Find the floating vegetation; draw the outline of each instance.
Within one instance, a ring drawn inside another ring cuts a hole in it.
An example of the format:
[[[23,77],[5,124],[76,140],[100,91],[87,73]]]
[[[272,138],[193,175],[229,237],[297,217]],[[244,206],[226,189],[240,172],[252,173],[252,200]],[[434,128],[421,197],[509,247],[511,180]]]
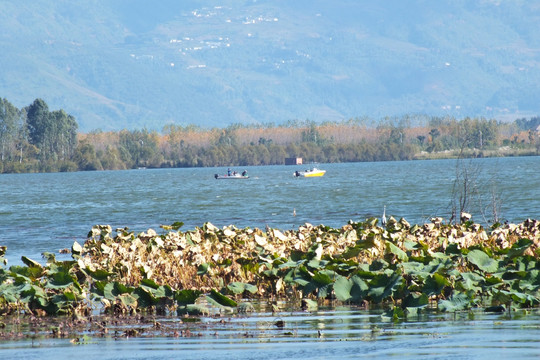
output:
[[[442,218],[434,218],[428,224],[411,226],[406,220],[390,218],[382,228],[374,217],[363,222],[350,222],[340,228],[306,224],[295,230],[237,228],[233,226],[219,228],[209,223],[189,231],[181,231],[182,222],[163,227],[160,234],[151,229],[137,235],[126,228],[113,230],[107,225],[93,226],[84,245],[75,242],[71,249],[72,261],[57,261],[53,253],[44,253],[45,265],[23,256],[24,266],[0,267],[0,315],[27,315],[32,318],[47,315],[69,315],[77,319],[86,319],[97,312],[109,316],[176,315],[187,318],[220,314],[244,313],[253,310],[248,300],[295,301],[298,307],[307,310],[316,309],[319,303],[328,302],[387,308],[386,315],[396,320],[421,312],[434,311],[452,312],[481,307],[489,311],[503,312],[511,308],[525,308],[538,306],[540,299],[540,221],[527,220],[520,224],[497,224],[488,229],[471,221],[458,225],[444,224]],[[4,258],[6,247],[0,247],[0,263],[7,265]]]

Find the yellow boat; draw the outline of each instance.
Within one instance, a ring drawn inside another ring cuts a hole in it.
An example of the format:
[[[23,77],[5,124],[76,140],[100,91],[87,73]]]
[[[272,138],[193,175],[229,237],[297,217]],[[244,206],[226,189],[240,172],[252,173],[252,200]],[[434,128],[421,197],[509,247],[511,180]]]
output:
[[[314,168],[303,171],[296,171],[293,175],[296,177],[321,177],[325,175],[326,171],[327,170],[322,170],[317,168]]]

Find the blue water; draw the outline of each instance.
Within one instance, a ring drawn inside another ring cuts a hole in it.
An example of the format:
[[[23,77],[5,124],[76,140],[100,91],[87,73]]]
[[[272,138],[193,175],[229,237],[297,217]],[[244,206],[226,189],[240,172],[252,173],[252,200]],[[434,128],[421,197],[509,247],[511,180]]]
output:
[[[0,245],[7,246],[8,264],[18,264],[22,255],[41,261],[42,252],[56,252],[64,248],[70,248],[74,241],[83,242],[92,226],[98,224],[110,224],[113,228],[127,227],[137,232],[152,228],[159,232],[161,225],[181,221],[185,223],[183,231],[210,222],[220,227],[233,224],[240,228],[248,227],[293,229],[307,222],[337,227],[345,225],[349,220],[362,221],[370,217],[380,217],[386,205],[386,216],[403,217],[411,223],[424,223],[433,215],[449,219],[453,183],[456,176],[456,160],[424,160],[419,161],[333,164],[317,164],[328,172],[322,178],[293,178],[293,172],[309,166],[270,166],[237,168],[247,170],[251,178],[246,180],[215,180],[213,174],[226,172],[226,168],[167,169],[37,174],[0,174]],[[479,196],[472,210],[474,220],[480,222],[492,219],[490,205],[493,191],[500,200],[499,217],[511,222],[520,222],[528,218],[540,218],[540,157],[518,157],[465,160],[466,167],[474,170]]]
[[[114,338],[112,334],[104,338],[91,335],[81,344],[70,343],[71,338],[57,339],[36,338],[12,342],[0,342],[0,353],[3,359],[67,359],[78,358],[103,360],[114,359],[269,359],[408,359],[537,359],[540,353],[540,311],[523,311],[500,314],[488,314],[478,310],[454,314],[424,315],[410,317],[406,321],[394,322],[382,316],[381,312],[361,310],[343,306],[335,308],[321,309],[311,312],[259,312],[245,316],[232,315],[219,318],[202,318],[200,323],[181,324],[178,318],[157,319],[163,327],[180,330],[189,328],[193,337],[175,337],[166,332],[161,336],[149,336],[141,338]],[[283,321],[285,325],[282,329],[275,326],[276,320]]]

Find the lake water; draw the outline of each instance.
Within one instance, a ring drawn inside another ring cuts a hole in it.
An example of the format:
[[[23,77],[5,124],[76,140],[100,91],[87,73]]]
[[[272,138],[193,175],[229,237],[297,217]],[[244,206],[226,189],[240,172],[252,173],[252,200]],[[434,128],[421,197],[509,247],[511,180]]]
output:
[[[419,161],[331,164],[317,164],[328,172],[322,178],[293,178],[293,172],[309,166],[271,166],[236,168],[240,171],[246,169],[252,178],[245,180],[215,180],[213,174],[226,172],[226,168],[159,169],[117,171],[34,174],[0,174],[0,245],[7,246],[8,265],[19,264],[22,255],[41,262],[41,253],[70,248],[74,241],[83,242],[92,226],[98,224],[110,224],[113,228],[127,227],[137,232],[152,228],[159,232],[159,225],[181,221],[185,223],[183,230],[192,229],[208,221],[220,227],[233,224],[240,228],[248,227],[294,229],[306,222],[341,227],[350,220],[361,221],[373,216],[381,217],[385,205],[387,216],[403,217],[411,223],[424,223],[433,215],[449,219],[453,183],[456,176],[456,160]],[[484,196],[483,204],[476,203],[472,219],[483,223],[482,211],[490,218],[491,189],[495,189],[501,201],[499,216],[511,222],[520,222],[528,218],[540,218],[540,157],[518,157],[465,160],[464,164],[479,177],[475,182]]]
[[[493,314],[477,311],[449,314],[415,316],[402,322],[394,322],[382,316],[382,312],[361,310],[344,306],[307,312],[258,312],[250,315],[215,318],[203,318],[200,323],[181,324],[178,318],[157,318],[162,327],[170,331],[160,336],[130,338],[109,336],[104,338],[91,336],[81,344],[70,343],[70,339],[50,339],[38,338],[9,342],[0,342],[0,353],[3,359],[39,359],[43,360],[80,358],[101,360],[116,359],[142,359],[146,360],[181,359],[351,359],[357,358],[414,360],[423,359],[537,359],[540,353],[540,311]],[[170,329],[179,331],[190,329],[192,337],[171,336]],[[275,327],[276,321],[283,321],[283,328]]]
[[[226,226],[293,229],[306,222],[341,227],[350,220],[361,221],[373,216],[380,217],[386,205],[386,216],[403,217],[411,223],[423,223],[433,216],[449,217],[453,183],[456,176],[456,160],[334,164],[318,164],[328,172],[321,178],[294,179],[292,173],[308,166],[280,166],[246,167],[252,178],[245,180],[215,180],[213,174],[227,172],[225,168],[168,169],[40,174],[0,174],[0,245],[7,246],[8,265],[21,264],[22,255],[41,261],[41,252],[70,248],[74,240],[83,243],[89,230],[96,224],[109,224],[114,227],[128,227],[137,232],[152,228],[159,231],[159,225],[182,221],[186,230],[211,222],[218,226]],[[204,359],[229,358],[249,359],[346,358],[452,359],[537,358],[540,353],[540,315],[537,310],[527,314],[486,314],[481,312],[424,316],[397,323],[386,320],[378,313],[344,307],[305,313],[292,312],[276,314],[261,312],[245,317],[235,317],[216,325],[217,318],[206,318],[194,328],[201,336],[186,338],[157,337],[128,339],[92,338],[86,344],[74,345],[67,339],[42,339],[0,342],[0,354],[3,359],[49,359],[83,357],[89,359],[164,359],[181,358]],[[528,218],[540,218],[540,157],[476,159],[470,163],[471,168],[478,166],[478,188],[484,199],[473,212],[473,220],[483,222],[482,209],[488,206],[492,188],[501,200],[500,216],[511,222],[520,222]],[[277,317],[285,321],[285,329],[276,329],[273,323]],[[161,319],[173,326],[178,319]]]

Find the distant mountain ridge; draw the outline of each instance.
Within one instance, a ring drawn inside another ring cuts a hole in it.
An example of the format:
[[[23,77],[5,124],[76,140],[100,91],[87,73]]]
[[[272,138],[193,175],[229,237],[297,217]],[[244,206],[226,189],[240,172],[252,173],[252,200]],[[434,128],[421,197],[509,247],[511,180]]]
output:
[[[82,2],[33,0],[0,2],[0,95],[19,107],[27,106],[36,98],[43,98],[51,109],[62,109],[76,117],[82,131],[145,128],[160,130],[166,124],[197,124],[204,127],[225,126],[234,123],[281,123],[295,119],[321,121],[346,119],[366,116],[374,118],[410,114],[477,116],[493,118],[534,116],[540,114],[540,36],[537,29],[540,22],[540,3],[521,1],[424,1],[314,1],[257,0],[191,1],[95,0]]]

